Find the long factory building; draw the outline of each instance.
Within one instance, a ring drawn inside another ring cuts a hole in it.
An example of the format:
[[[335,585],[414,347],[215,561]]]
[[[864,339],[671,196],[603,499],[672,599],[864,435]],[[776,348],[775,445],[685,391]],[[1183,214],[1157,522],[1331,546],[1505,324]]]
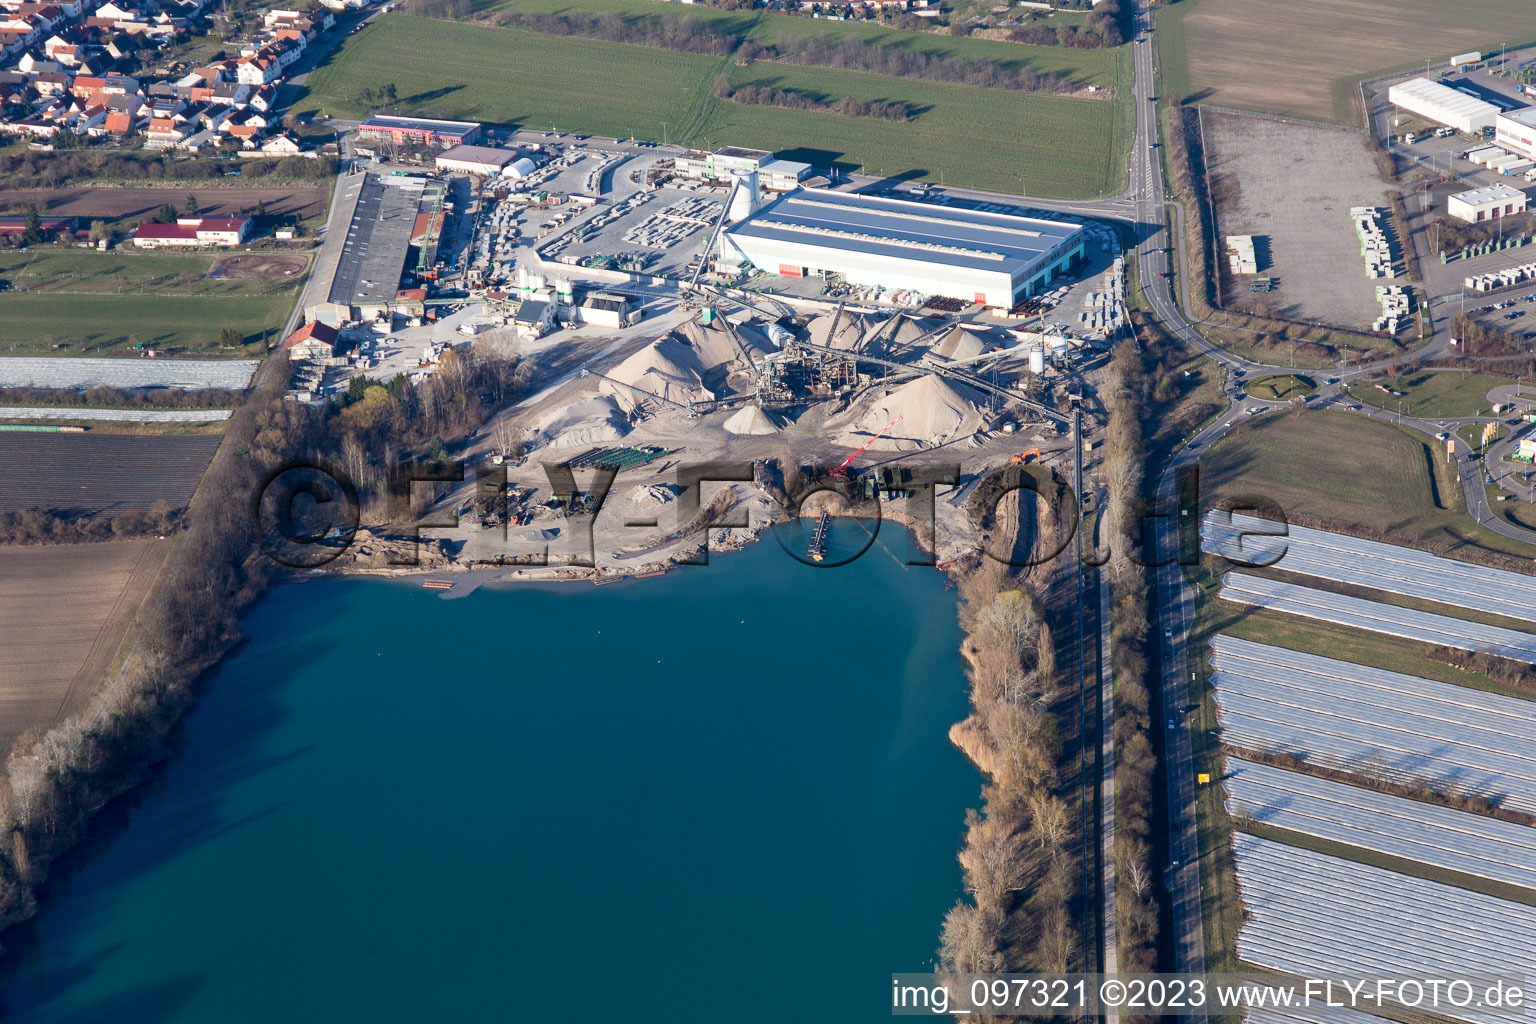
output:
[[[792,277],[839,275],[847,283],[945,296],[997,308],[1008,308],[1021,298],[1036,295],[1083,259],[1085,234],[1081,224],[945,206],[918,201],[816,189],[800,189],[759,205],[755,175],[740,174],[720,243],[720,260],[727,265],[747,260],[765,272]]]

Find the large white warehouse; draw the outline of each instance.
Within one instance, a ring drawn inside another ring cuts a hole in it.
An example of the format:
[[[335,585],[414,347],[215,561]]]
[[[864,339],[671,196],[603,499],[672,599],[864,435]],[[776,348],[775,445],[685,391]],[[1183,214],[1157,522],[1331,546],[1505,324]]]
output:
[[[1497,115],[1495,126],[1495,142],[1501,146],[1526,158],[1536,160],[1536,108],[1528,107]]]
[[[1388,95],[1389,101],[1396,106],[1468,134],[1478,134],[1485,128],[1492,127],[1500,109],[1492,104],[1436,82],[1421,77],[1391,86]]]
[[[721,259],[728,264],[746,259],[764,271],[794,278],[836,273],[849,283],[944,296],[1005,309],[1021,298],[1038,292],[1084,257],[1084,233],[1081,224],[962,209],[923,202],[817,189],[799,189],[757,208],[755,203],[732,203],[732,222],[721,235]]]

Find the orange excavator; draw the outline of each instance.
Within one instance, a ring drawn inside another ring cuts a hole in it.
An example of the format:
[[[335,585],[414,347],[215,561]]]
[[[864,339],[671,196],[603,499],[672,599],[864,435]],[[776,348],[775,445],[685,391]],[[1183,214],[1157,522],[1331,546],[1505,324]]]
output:
[[[1036,463],[1040,462],[1042,457],[1040,448],[1031,448],[1011,457],[1011,462],[1021,464],[1027,464],[1032,460]]]

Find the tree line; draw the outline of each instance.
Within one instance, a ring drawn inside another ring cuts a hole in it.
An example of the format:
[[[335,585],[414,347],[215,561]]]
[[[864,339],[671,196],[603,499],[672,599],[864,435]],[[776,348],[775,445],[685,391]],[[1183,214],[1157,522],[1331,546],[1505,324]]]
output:
[[[970,684],[970,714],[950,729],[950,738],[985,775],[982,809],[967,813],[965,838],[959,856],[966,896],[950,910],[943,923],[939,956],[940,974],[1019,970],[1062,971],[1078,968],[1082,937],[1076,911],[1080,890],[1080,807],[1076,802],[1076,759],[1066,768],[1061,724],[1067,696],[1059,681],[1054,638],[1046,608],[1001,561],[986,559],[961,578],[961,617],[966,636],[962,648]],[[971,507],[972,522],[1011,551],[1021,534],[1034,537],[1042,550],[1053,550],[1070,535],[1058,513],[1066,506],[1066,486],[1052,475],[1040,482],[1035,515],[1021,509],[1020,490],[998,490]]]
[[[1484,324],[1472,316],[1457,314],[1452,321],[1452,335],[1459,343],[1461,357],[1481,358],[1518,357],[1531,353],[1533,345],[1524,339],[1523,332],[1518,334]]]
[[[593,15],[580,12],[553,14],[507,11],[492,15],[494,23],[502,27],[518,28],[543,34],[562,36],[579,36],[607,41],[669,49],[687,53],[723,56],[732,52],[741,42],[742,36],[718,31],[717,22],[690,16],[649,16],[629,18],[614,12]]]
[[[160,500],[147,510],[130,509],[107,516],[78,516],[47,508],[27,508],[12,512],[0,512],[0,544],[81,543],[149,536],[163,536],[175,530],[179,524],[182,510],[173,508],[168,501]]]
[[[834,102],[824,101],[801,91],[756,84],[733,86],[725,76],[719,76],[714,84],[714,94],[717,98],[743,104],[772,106],[852,117],[870,117],[901,122],[910,121],[913,116],[911,108],[905,102],[881,100],[856,100],[846,97]]]
[[[1132,557],[1139,553],[1146,500],[1146,441],[1142,427],[1151,386],[1138,342],[1128,339],[1116,346],[1110,363],[1109,379],[1102,393],[1108,415],[1104,475],[1108,486],[1107,523],[1112,553],[1107,567],[1113,591],[1111,618],[1111,646],[1114,683],[1115,817],[1116,914],[1119,934],[1121,971],[1157,971],[1160,921],[1158,873],[1151,829],[1156,758],[1151,739],[1153,666],[1149,653],[1152,615],[1146,570]]]
[[[1058,93],[1073,90],[1072,84],[1061,76],[1038,72],[1027,66],[1012,67],[997,61],[948,57],[914,51],[906,47],[871,44],[844,35],[829,33],[781,41],[772,46],[747,42],[743,34],[721,30],[719,22],[694,17],[652,16],[630,18],[611,12],[592,16],[579,12],[551,14],[504,11],[483,16],[485,23],[554,35],[575,36],[717,56],[735,53],[739,63],[762,60],[859,71],[900,77],[1018,91]]]
[[[0,387],[0,405],[94,408],[148,409],[232,409],[239,405],[244,392],[230,389],[130,389],[98,385],[76,390],[21,387]]]
[[[145,155],[120,152],[36,152],[28,151],[0,156],[0,174],[12,189],[55,188],[74,183],[99,180],[214,180],[223,177],[227,171],[238,171],[243,178],[270,178],[286,180],[327,181],[336,175],[336,161],[322,158],[310,159],[299,157],[260,159],[175,159],[165,154]]]
[[[225,438],[183,519],[185,527],[177,548],[142,609],[120,665],[108,675],[86,709],[40,736],[22,738],[9,755],[0,787],[0,819],[9,824],[0,840],[0,928],[25,920],[35,912],[36,894],[53,860],[83,837],[91,816],[109,800],[137,784],[168,751],[171,730],[192,701],[197,679],[241,640],[239,615],[261,597],[280,569],[265,553],[251,503],[271,475],[300,461],[346,454],[348,442],[376,444],[389,431],[393,451],[409,455],[428,453],[477,429],[493,409],[511,401],[514,387],[529,376],[511,355],[485,350],[445,357],[443,370],[421,389],[365,383],[360,398],[316,412],[283,398],[289,369],[281,352],[228,424]]]
[[[866,43],[855,38],[824,33],[816,36],[781,41],[775,45],[745,44],[739,56],[743,60],[763,60],[857,71],[947,83],[972,85],[1013,91],[1060,92],[1071,90],[1071,84],[1057,75],[1040,73],[1027,66],[1011,67],[998,62],[976,58],[964,59],[923,53],[904,47]]]

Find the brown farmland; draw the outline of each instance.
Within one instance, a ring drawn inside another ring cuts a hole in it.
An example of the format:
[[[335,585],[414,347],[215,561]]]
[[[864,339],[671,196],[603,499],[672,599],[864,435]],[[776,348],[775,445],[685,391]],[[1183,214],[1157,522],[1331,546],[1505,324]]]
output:
[[[1531,0],[1197,0],[1181,19],[1188,61],[1189,92],[1212,104],[1355,124],[1362,123],[1355,78],[1419,64],[1432,56],[1443,58],[1465,51],[1497,49],[1504,40],[1530,34]]]
[[[202,213],[211,216],[231,216],[247,211],[264,202],[267,215],[298,215],[302,220],[324,215],[329,193],[328,186],[258,187],[107,188],[66,188],[54,190],[0,190],[0,211],[19,211],[34,203],[45,213],[104,220],[141,219],[152,216],[165,204],[169,204],[179,212],[184,210],[188,193],[196,196]]]
[[[94,544],[0,547],[0,620],[7,626],[0,634],[0,750],[7,749],[23,731],[41,732],[83,708],[110,664],[172,543],[164,540],[136,540]]]

